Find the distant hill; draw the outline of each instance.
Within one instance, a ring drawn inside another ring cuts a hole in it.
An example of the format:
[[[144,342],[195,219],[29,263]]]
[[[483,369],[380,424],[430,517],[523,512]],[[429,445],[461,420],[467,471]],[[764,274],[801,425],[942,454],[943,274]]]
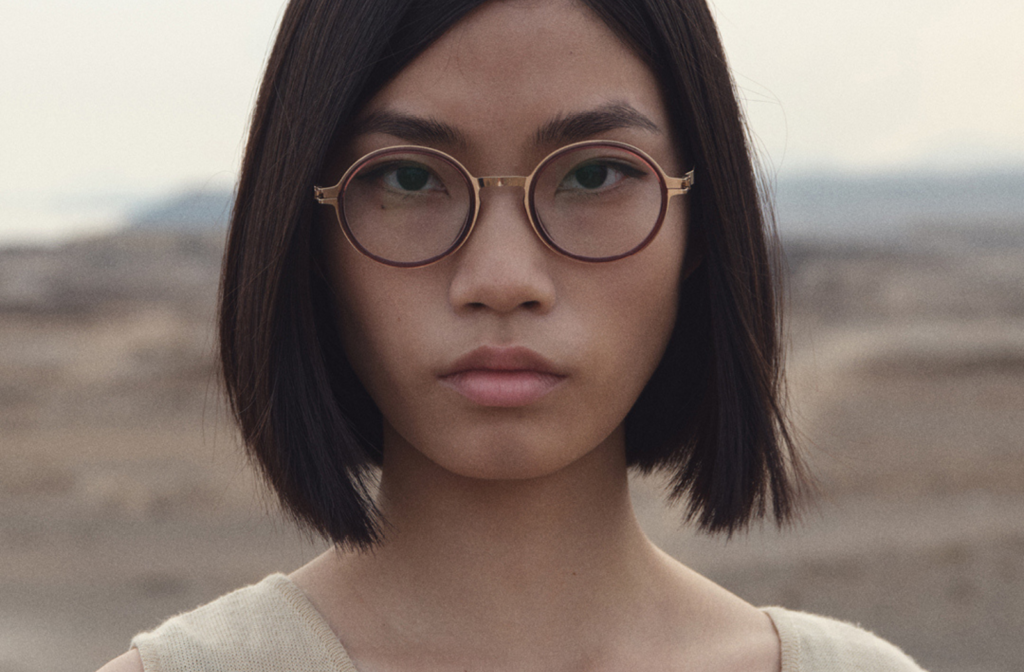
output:
[[[890,175],[852,176],[827,174],[783,177],[774,187],[778,226],[784,236],[866,239],[886,238],[929,227],[994,227],[1024,228],[1024,170],[954,175]],[[145,207],[129,218],[129,227],[135,229],[203,232],[224,230],[229,220],[233,198],[231,190],[192,190],[179,193]]]
[[[779,180],[775,189],[776,214],[780,232],[784,235],[812,235],[830,238],[883,239],[935,227],[1001,227],[1019,230],[1024,228],[1024,170],[957,175],[923,175],[903,174],[860,176],[832,175],[815,175],[787,177]]]
[[[176,194],[146,207],[129,217],[129,228],[147,230],[167,230],[196,232],[222,230],[227,228],[233,201],[233,192],[229,190],[191,190]]]

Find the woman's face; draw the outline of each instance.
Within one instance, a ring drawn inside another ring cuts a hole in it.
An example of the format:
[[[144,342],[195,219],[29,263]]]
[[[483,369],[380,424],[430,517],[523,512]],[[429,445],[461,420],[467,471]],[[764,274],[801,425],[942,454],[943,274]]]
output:
[[[623,420],[663,355],[674,321],[686,237],[685,198],[672,198],[664,225],[652,243],[638,254],[613,262],[585,263],[554,253],[532,232],[519,188],[483,188],[478,222],[471,237],[457,252],[427,267],[399,268],[383,265],[359,253],[345,240],[332,217],[323,221],[331,229],[329,252],[341,334],[349,360],[383,414],[385,424],[384,467],[402,451],[416,451],[441,467],[464,477],[519,480],[554,473],[597,448],[623,452]],[[468,16],[426,50],[377,95],[359,116],[401,120],[357,135],[337,163],[343,169],[370,151],[399,144],[426,144],[454,156],[474,175],[526,175],[554,149],[580,139],[606,139],[626,142],[647,151],[672,177],[685,172],[672,146],[673,131],[653,73],[594,15],[575,3],[512,1],[488,3]],[[630,108],[642,117],[607,112]],[[551,125],[575,117],[579,123]],[[572,131],[540,134],[553,128]]]

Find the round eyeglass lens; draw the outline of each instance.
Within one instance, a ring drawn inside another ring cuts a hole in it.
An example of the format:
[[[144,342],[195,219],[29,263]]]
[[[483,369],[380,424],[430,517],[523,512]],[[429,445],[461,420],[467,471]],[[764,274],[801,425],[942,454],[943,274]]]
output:
[[[431,260],[445,254],[458,242],[469,224],[473,193],[467,178],[459,168],[446,158],[432,152],[408,149],[382,152],[366,159],[354,169],[344,185],[342,200],[343,223],[354,242],[366,252],[382,261],[403,265],[413,265]]]
[[[632,252],[646,243],[659,223],[666,200],[666,192],[659,174],[647,160],[632,151],[609,145],[587,145],[570,149],[551,157],[540,169],[531,188],[533,201],[534,216],[540,229],[552,244],[570,255],[586,259],[601,259],[623,256]]]

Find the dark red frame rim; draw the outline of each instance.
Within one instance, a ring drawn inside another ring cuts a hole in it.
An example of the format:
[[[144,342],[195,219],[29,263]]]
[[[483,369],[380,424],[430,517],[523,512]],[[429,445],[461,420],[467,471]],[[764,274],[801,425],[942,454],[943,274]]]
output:
[[[636,254],[648,246],[660,230],[667,212],[668,196],[668,188],[665,178],[656,163],[624,144],[612,142],[594,142],[586,147],[613,147],[630,153],[642,160],[658,177],[661,195],[661,203],[657,220],[650,233],[637,245],[625,253],[604,257],[590,257],[571,253],[553,241],[544,227],[536,209],[535,190],[538,183],[532,179],[527,196],[530,219],[536,233],[553,249],[565,256],[582,262],[595,263],[615,261]],[[534,170],[533,175],[537,175],[551,162],[568,151],[572,151],[580,147],[568,147],[552,154]]]
[[[429,148],[416,149],[402,148],[385,148],[365,156],[348,170],[339,191],[336,210],[340,224],[346,237],[360,252],[374,260],[393,267],[410,268],[428,265],[448,256],[464,242],[475,220],[476,206],[476,192],[473,186],[472,178],[462,166],[443,153]],[[373,159],[391,154],[402,154],[405,153],[415,153],[433,156],[442,160],[456,170],[465,180],[469,197],[469,208],[465,219],[453,244],[441,253],[422,261],[408,262],[399,262],[381,257],[371,252],[363,246],[352,232],[344,208],[344,195],[349,184],[364,164]]]

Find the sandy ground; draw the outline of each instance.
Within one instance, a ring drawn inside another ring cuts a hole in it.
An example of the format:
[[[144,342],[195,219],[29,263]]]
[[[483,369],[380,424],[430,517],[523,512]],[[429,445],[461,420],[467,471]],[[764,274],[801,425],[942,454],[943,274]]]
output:
[[[794,416],[821,491],[796,529],[758,529],[729,541],[697,535],[679,523],[680,510],[665,506],[658,480],[635,481],[635,504],[650,535],[666,550],[755,604],[778,604],[852,620],[897,643],[933,672],[1021,670],[1024,597],[1024,241],[1019,233],[981,229],[972,233],[930,232],[875,247],[804,241],[787,245],[791,293],[789,370]],[[0,251],[0,672],[91,670],[126,649],[131,634],[273,571],[290,571],[325,547],[294,530],[255,483],[222,408],[212,366],[212,304],[219,250],[215,240],[138,235],[79,243],[49,250]]]

